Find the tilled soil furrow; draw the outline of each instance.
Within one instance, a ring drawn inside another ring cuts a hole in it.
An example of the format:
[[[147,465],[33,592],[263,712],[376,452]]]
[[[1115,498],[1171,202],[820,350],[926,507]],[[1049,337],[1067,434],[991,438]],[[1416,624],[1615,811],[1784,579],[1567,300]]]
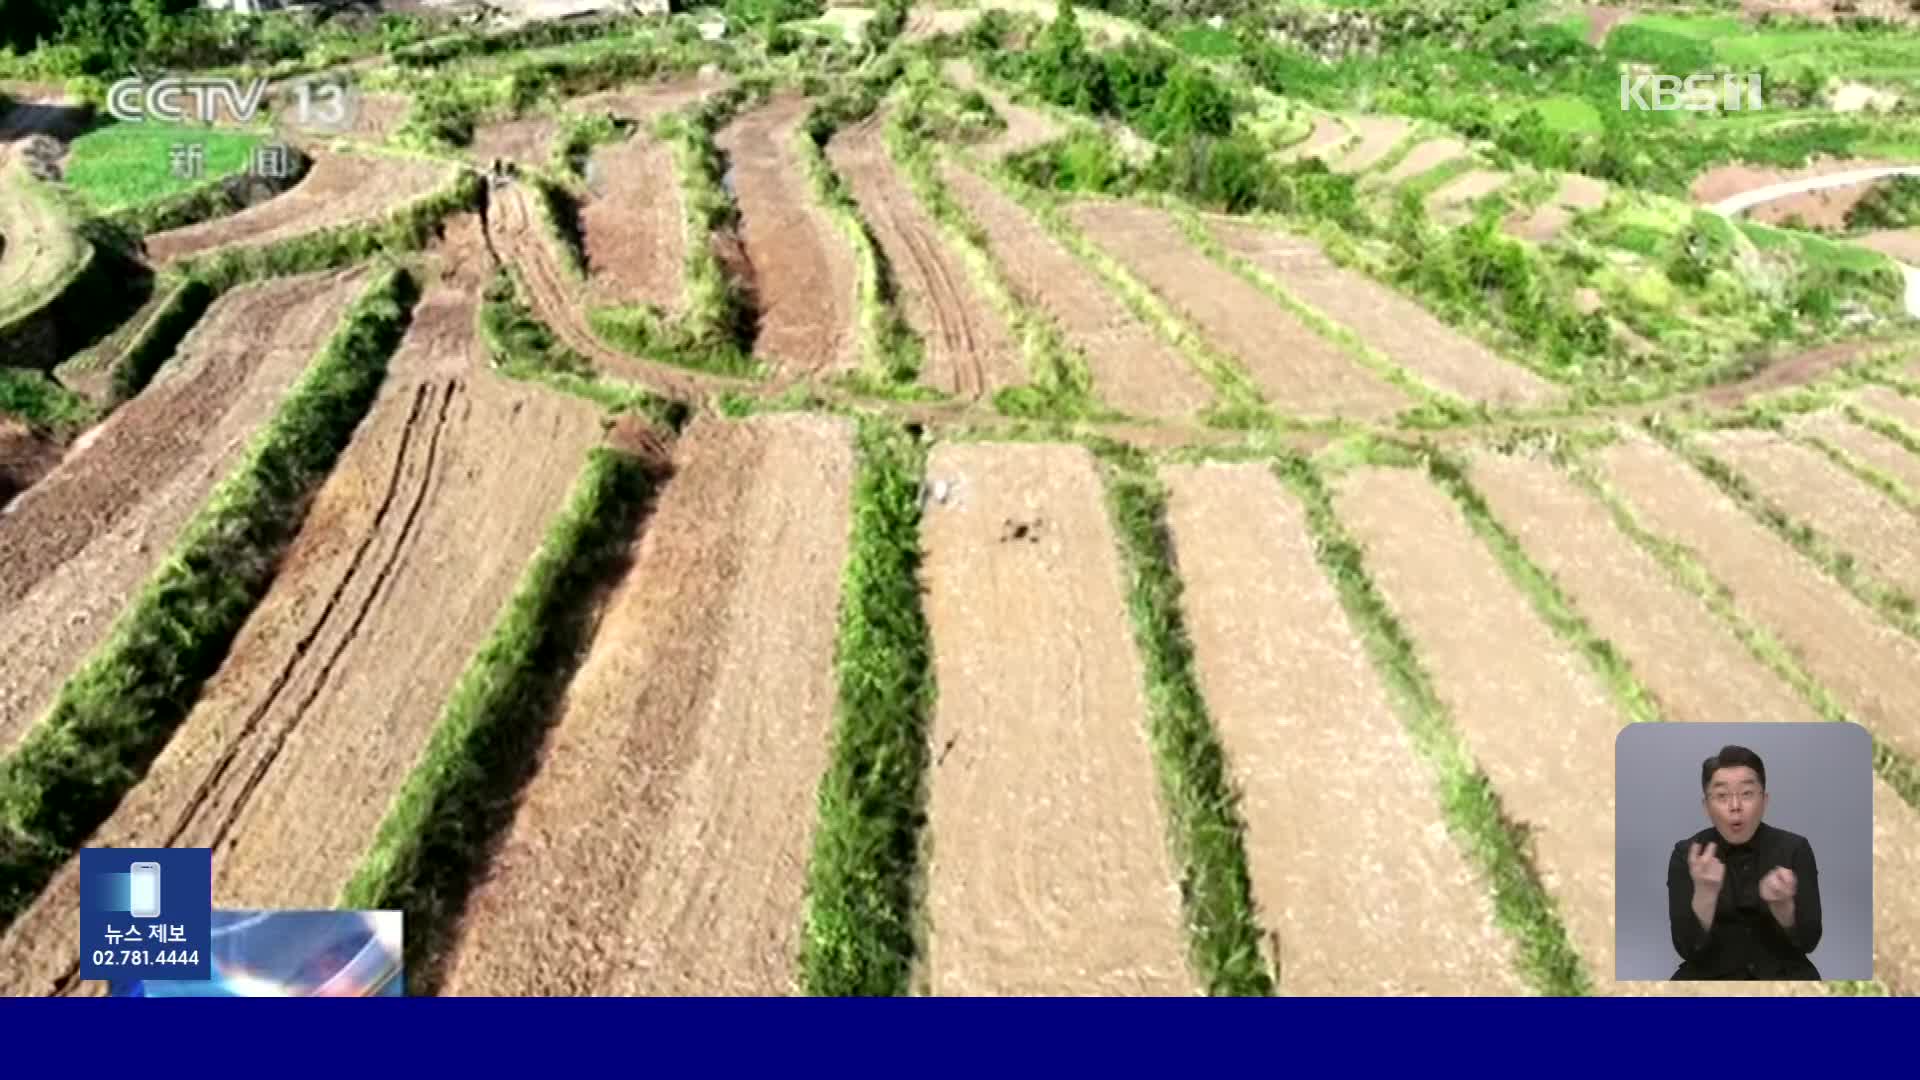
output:
[[[149,236],[144,243],[149,258],[159,266],[218,248],[256,247],[341,224],[381,217],[451,181],[451,173],[445,164],[426,160],[381,155],[320,153],[306,177],[286,193],[236,214]]]
[[[1813,449],[1768,431],[1724,431],[1702,438],[1708,451],[1733,467],[1763,499],[1781,508],[1863,562],[1877,576],[1911,595],[1920,596],[1920,546],[1912,516],[1879,491]]]
[[[1572,942],[1601,993],[1673,992],[1663,986],[1615,982],[1614,953],[1613,834],[1592,824],[1613,820],[1615,738],[1625,722],[1591,668],[1555,635],[1505,573],[1448,496],[1414,470],[1367,468],[1341,481],[1337,509],[1367,552],[1366,563],[1383,595],[1406,627],[1439,695],[1512,819],[1532,835],[1534,865],[1556,902]]]
[[[891,165],[878,125],[868,125],[835,138],[828,146],[832,162],[851,190],[897,278],[904,315],[929,345],[923,381],[943,391],[973,398],[1021,381],[1019,348],[1001,317],[973,284],[967,270],[946,247],[935,224]]]
[[[624,141],[596,149],[587,168],[587,186],[591,195],[580,208],[582,243],[590,275],[590,292],[597,301],[616,304],[654,304],[668,311],[679,309],[684,299],[685,224],[672,149],[648,135],[654,122],[667,113],[690,104],[715,87],[696,81],[681,80],[589,96],[570,103],[567,111],[578,114],[605,110],[634,122],[634,133]]]
[[[1618,528],[1604,505],[1564,472],[1543,461],[1485,453],[1472,461],[1471,479],[1494,513],[1538,565],[1549,573],[1601,636],[1615,647],[1656,700],[1665,720],[1692,722],[1815,722],[1823,718],[1782,680],[1752,655],[1700,600],[1677,583],[1651,554]],[[1901,992],[1920,987],[1920,894],[1900,884],[1920,880],[1920,819],[1884,781],[1876,779],[1874,792],[1875,976]]]
[[[753,270],[759,318],[753,352],[770,360],[789,375],[825,375],[852,369],[858,362],[858,340],[855,323],[857,275],[852,248],[816,203],[792,144],[810,103],[804,98],[784,96],[746,112],[721,131],[717,142],[729,159],[732,190],[740,212],[742,241]]]
[[[1362,172],[1373,167],[1386,158],[1400,143],[1413,128],[1407,120],[1396,117],[1369,115],[1348,116],[1347,121],[1359,136],[1358,144],[1337,159],[1329,162],[1330,169],[1336,173],[1351,174]]]
[[[1849,592],[1739,507],[1693,467],[1663,447],[1636,438],[1602,451],[1597,458],[1604,476],[1648,530],[1687,547],[1731,594],[1741,613],[1779,638],[1807,671],[1868,729],[1909,755],[1920,755],[1920,646],[1881,619]]]
[[[1899,483],[1911,494],[1920,495],[1920,455],[1911,452],[1897,442],[1880,433],[1852,422],[1844,415],[1835,411],[1823,411],[1797,419],[1791,426],[1796,434],[1813,437],[1860,463],[1884,474]]]
[[[1184,922],[1147,735],[1142,667],[1130,634],[1117,549],[1091,456],[1078,446],[963,444],[936,447],[926,472],[930,483],[947,485],[948,499],[929,506],[923,525],[924,575],[937,687],[930,745],[939,748],[930,782],[925,981],[935,995],[1188,994],[1195,989],[1185,961]]]
[[[1167,418],[1188,416],[1213,400],[1206,383],[1185,359],[1136,319],[1091,270],[1054,240],[1023,208],[969,170],[943,162],[940,175],[954,197],[985,232],[992,255],[1021,299],[1053,316],[1069,340],[1087,356],[1098,396],[1109,404],[1135,415]]]
[[[331,907],[376,833],[390,799],[415,764],[456,678],[482,642],[566,495],[569,480],[601,433],[594,408],[560,395],[534,393],[481,371],[473,324],[480,280],[473,278],[430,287],[369,416],[316,496],[271,588],[175,736],[89,844],[113,846],[217,844],[213,901],[223,907]],[[0,940],[0,991],[46,993],[72,971],[72,935],[79,897],[74,859]],[[488,507],[488,529],[473,529],[474,507]],[[471,241],[461,264],[484,273]]]
[[[1551,383],[1504,359],[1443,322],[1411,299],[1369,277],[1334,264],[1312,241],[1264,227],[1217,217],[1207,219],[1212,233],[1225,248],[1269,276],[1287,293],[1334,320],[1429,385],[1467,399],[1499,405],[1536,406],[1549,404],[1562,395]]]
[[[1169,519],[1182,576],[1200,686],[1232,767],[1243,817],[1255,901],[1277,946],[1281,993],[1307,995],[1391,994],[1396,995],[1523,994],[1511,942],[1495,929],[1489,893],[1450,838],[1428,786],[1406,780],[1422,770],[1333,588],[1317,565],[1303,509],[1262,465],[1176,467],[1168,471]]]
[[[240,289],[220,299],[145,393],[120,409],[70,452],[59,468],[11,503],[0,517],[0,654],[8,657],[0,682],[0,751],[14,744],[51,701],[66,677],[104,640],[119,611],[166,557],[179,532],[245,451],[256,427],[268,418],[334,328],[365,280],[357,272],[292,278]]]
[[[680,441],[676,471],[635,549],[632,567],[610,598],[590,652],[567,693],[540,765],[486,874],[471,896],[446,965],[443,992],[452,995],[606,994],[785,994],[797,991],[795,964],[820,776],[826,767],[837,688],[834,670],[837,607],[849,536],[853,454],[850,428],[837,418],[784,414],[745,422],[701,421]]]
[[[1920,398],[1906,396],[1890,388],[1882,386],[1870,386],[1853,391],[1846,397],[1856,406],[1868,412],[1896,422],[1916,437],[1920,439]],[[1920,378],[1920,367],[1914,370],[1915,378]]]
[[[1209,259],[1189,244],[1176,221],[1164,211],[1125,202],[1081,203],[1070,213],[1092,242],[1102,247],[1190,319],[1207,338],[1229,351],[1279,409],[1308,414],[1382,419],[1412,404],[1406,394],[1367,369],[1245,280]]]

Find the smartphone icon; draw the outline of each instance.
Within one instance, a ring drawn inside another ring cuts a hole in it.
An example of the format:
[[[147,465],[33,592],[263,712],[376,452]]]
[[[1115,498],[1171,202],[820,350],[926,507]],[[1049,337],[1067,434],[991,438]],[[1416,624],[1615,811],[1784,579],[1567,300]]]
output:
[[[157,918],[161,911],[160,865],[156,862],[136,862],[131,864],[130,879],[131,883],[130,896],[131,915],[137,918]]]

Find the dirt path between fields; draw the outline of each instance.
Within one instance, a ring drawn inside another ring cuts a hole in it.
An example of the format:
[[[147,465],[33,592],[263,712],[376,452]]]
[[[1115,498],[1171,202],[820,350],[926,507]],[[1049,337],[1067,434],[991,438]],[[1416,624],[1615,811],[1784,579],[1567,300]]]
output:
[[[1303,509],[1261,464],[1168,468],[1169,518],[1201,690],[1230,762],[1247,830],[1246,844],[1259,920],[1277,946],[1281,993],[1301,995],[1520,995],[1529,992],[1518,976],[1512,941],[1494,927],[1490,892],[1450,838],[1428,786],[1406,780],[1423,771],[1330,582],[1318,566]]]
[[[1779,639],[1852,716],[1882,738],[1913,756],[1920,753],[1920,647],[1877,615],[1729,499],[1695,469],[1659,445],[1635,438],[1597,454],[1596,462],[1645,527],[1689,547],[1718,581],[1730,589],[1738,610]]]
[[[717,144],[728,159],[731,188],[740,210],[742,239],[754,286],[759,318],[753,352],[777,366],[783,376],[824,376],[853,369],[859,362],[857,327],[857,273],[852,246],[816,202],[792,143],[810,105],[808,98],[780,96],[739,116],[720,133]]]
[[[685,222],[678,174],[671,147],[651,137],[651,126],[660,116],[694,102],[711,89],[706,83],[676,83],[595,96],[594,107],[633,121],[636,128],[627,140],[595,149],[585,170],[589,195],[580,208],[582,243],[589,272],[589,297],[594,302],[619,305],[654,304],[667,311],[678,311],[684,303]],[[592,111],[575,102],[572,112]]]
[[[938,697],[933,720],[926,908],[930,938],[920,977],[933,995],[1189,994],[1195,991],[1185,960],[1184,920],[1147,733],[1142,670],[1130,630],[1116,545],[1091,455],[1078,445],[948,444],[934,449],[927,478],[950,485],[946,503],[930,505],[922,527],[926,600]]]
[[[1702,445],[1744,477],[1763,499],[1780,507],[1860,561],[1876,576],[1912,595],[1920,595],[1920,550],[1912,517],[1883,494],[1816,451],[1773,432],[1729,430],[1702,437]]]
[[[1188,242],[1176,220],[1163,210],[1120,202],[1091,202],[1075,205],[1068,214],[1092,243],[1104,249],[1184,317],[1200,334],[1228,353],[1250,376],[1276,408],[1296,414],[1382,420],[1413,404],[1407,394],[1370,371],[1336,345],[1298,320],[1291,312],[1226,267],[1217,264]]]
[[[330,227],[380,218],[452,182],[453,172],[447,164],[423,159],[367,154],[342,154],[319,152],[307,176],[293,188],[275,198],[232,215],[146,237],[145,250],[155,265],[165,265],[193,255],[229,247],[257,247]]]
[[[0,682],[0,752],[13,745],[48,706],[66,678],[105,638],[115,617],[169,553],[178,533],[245,452],[257,429],[270,417],[365,283],[363,273],[282,279],[233,291],[218,301],[147,390],[77,442],[60,467],[0,513],[0,654],[8,658]]]
[[[1613,645],[1657,702],[1665,720],[1691,722],[1819,722],[1822,717],[1743,646],[1700,600],[1681,587],[1647,551],[1618,529],[1604,505],[1564,472],[1542,460],[1483,453],[1471,460],[1471,479],[1497,517],[1539,566],[1547,571],[1602,638]],[[1875,976],[1904,994],[1920,987],[1920,895],[1902,885],[1920,878],[1920,819],[1883,780],[1874,787]]]
[[[1005,122],[1005,129],[991,138],[975,145],[972,149],[988,161],[999,161],[1061,138],[1066,134],[1066,127],[1047,112],[1015,102],[1008,95],[981,79],[970,61],[963,59],[949,59],[942,70],[953,84],[964,90],[978,90]]]
[[[1829,410],[1796,418],[1789,422],[1789,430],[1799,436],[1817,439],[1863,464],[1886,474],[1904,486],[1910,492],[1920,496],[1920,455],[1911,453],[1898,443],[1872,430],[1854,423],[1841,412]]]
[[[1443,322],[1409,298],[1367,276],[1335,264],[1312,241],[1258,225],[1211,216],[1210,232],[1226,250],[1249,263],[1286,293],[1337,322],[1430,387],[1468,400],[1520,407],[1544,407],[1564,398],[1564,390],[1518,365],[1510,362]]]
[[[441,992],[450,995],[792,994],[818,783],[826,767],[837,689],[834,664],[837,608],[849,537],[853,452],[849,427],[838,419],[789,413],[745,422],[699,421],[680,442],[677,470],[635,549],[635,563],[609,602],[590,652],[567,693],[558,722],[508,835],[468,905]]]
[[[708,388],[725,384],[711,377],[636,358],[602,343],[593,330],[584,311],[577,302],[582,284],[562,267],[553,245],[532,204],[532,195],[520,185],[509,185],[492,192],[487,223],[493,252],[516,270],[523,289],[522,298],[530,310],[564,344],[606,374],[685,401],[700,401]]]
[[[921,382],[970,401],[1023,380],[1022,353],[1007,325],[976,284],[967,264],[948,245],[941,229],[920,204],[894,166],[883,141],[879,115],[839,135],[828,145],[832,164],[847,183],[896,278],[901,306],[906,318],[927,345]]]
[[[1181,355],[1140,322],[1091,270],[1053,239],[1022,207],[972,171],[944,162],[939,175],[953,197],[986,235],[991,253],[1015,292],[1027,303],[1050,314],[1070,341],[1088,360],[1097,395],[1108,404],[1134,415],[1163,418],[1186,417],[1210,403],[1213,397],[1205,381]]]
[[[1403,622],[1451,717],[1511,817],[1532,833],[1535,865],[1595,986],[1602,994],[1685,993],[1693,988],[1614,981],[1613,835],[1614,741],[1624,720],[1595,674],[1544,622],[1471,529],[1451,499],[1416,471],[1369,468],[1339,482],[1338,510],[1367,552],[1366,563],[1383,596]]]

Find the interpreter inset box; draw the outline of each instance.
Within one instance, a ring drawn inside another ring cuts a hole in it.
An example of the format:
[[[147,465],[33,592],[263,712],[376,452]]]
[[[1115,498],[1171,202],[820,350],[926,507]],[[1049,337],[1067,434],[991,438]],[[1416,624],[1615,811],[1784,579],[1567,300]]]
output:
[[[1629,724],[1616,741],[1616,976],[1622,980],[1864,980],[1872,979],[1873,793],[1872,743],[1868,731],[1851,723],[1649,723]]]
[[[207,979],[210,971],[211,883],[211,850],[207,848],[86,848],[81,851],[80,975],[82,979]]]
[[[221,910],[212,912],[210,979],[185,981],[171,978],[114,980],[109,992],[116,997],[350,997],[405,996],[403,953],[404,913],[394,910]]]

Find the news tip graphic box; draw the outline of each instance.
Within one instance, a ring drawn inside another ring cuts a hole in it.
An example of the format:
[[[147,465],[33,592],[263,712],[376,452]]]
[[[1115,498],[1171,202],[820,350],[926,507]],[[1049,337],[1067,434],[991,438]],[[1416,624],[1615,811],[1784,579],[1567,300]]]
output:
[[[211,848],[86,848],[81,850],[80,978],[90,980],[165,979],[174,980],[205,980],[211,972]]]
[[[1798,889],[1817,893],[1820,939],[1807,957],[1823,981],[1870,980],[1873,976],[1873,750],[1870,732],[1853,722],[1753,722],[1662,722],[1629,724],[1616,739],[1614,819],[1615,832],[1616,978],[1623,981],[1667,981],[1680,974],[1682,959],[1676,948],[1670,893],[1676,846],[1711,828],[1718,847],[1726,842],[1713,813],[1739,828],[1743,843],[1753,840],[1754,821],[1802,837],[1811,853],[1814,881],[1798,881]],[[1765,772],[1763,785],[1742,785],[1743,790],[1702,790],[1702,769],[1726,747],[1740,747],[1757,755]],[[1754,879],[1730,872],[1714,917],[1734,924],[1737,935],[1769,916]],[[1690,893],[1691,882],[1681,879],[1679,888]]]
[[[113,980],[109,993],[117,997],[405,997],[403,915],[400,911],[272,910],[215,910],[212,915],[209,979],[188,981],[170,977]]]

